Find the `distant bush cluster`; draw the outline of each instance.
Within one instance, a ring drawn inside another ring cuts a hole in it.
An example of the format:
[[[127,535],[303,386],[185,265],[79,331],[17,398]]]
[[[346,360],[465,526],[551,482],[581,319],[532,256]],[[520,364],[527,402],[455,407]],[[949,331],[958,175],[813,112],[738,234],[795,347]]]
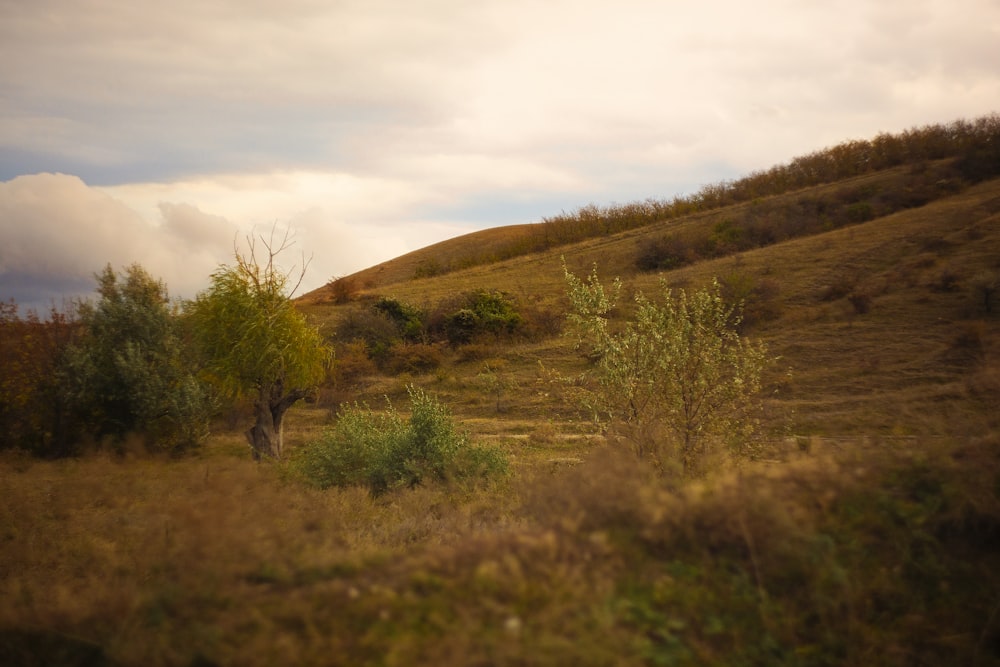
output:
[[[360,303],[348,311],[338,325],[334,335],[351,354],[341,356],[338,362],[338,373],[341,377],[359,375],[374,369],[358,359],[361,349],[377,370],[393,373],[418,373],[433,370],[443,362],[443,348],[467,346],[484,341],[507,340],[515,338],[536,338],[556,334],[561,326],[560,318],[547,311],[522,304],[509,293],[492,289],[474,289],[447,298],[431,307],[421,308],[393,297],[381,296],[367,303]]]
[[[412,414],[407,420],[390,405],[387,410],[378,412],[357,404],[345,407],[338,413],[335,426],[327,430],[319,440],[303,447],[292,466],[308,482],[321,488],[337,486],[366,486],[374,497],[398,487],[412,487],[427,482],[472,481],[500,476],[507,471],[507,459],[499,449],[471,444],[465,435],[457,430],[449,412],[432,396],[412,386],[408,388]]]

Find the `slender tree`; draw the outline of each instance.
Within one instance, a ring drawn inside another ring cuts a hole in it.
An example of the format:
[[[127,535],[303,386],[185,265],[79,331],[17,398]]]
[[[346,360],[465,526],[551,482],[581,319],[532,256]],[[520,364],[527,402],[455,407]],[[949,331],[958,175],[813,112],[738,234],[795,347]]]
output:
[[[633,317],[616,326],[609,320],[622,286],[618,279],[607,293],[594,271],[584,282],[564,268],[572,310],[568,319],[578,333],[592,346],[598,390],[588,399],[613,421],[630,425],[639,436],[639,454],[647,454],[662,468],[661,449],[664,440],[673,445],[686,476],[700,473],[709,449],[715,443],[727,443],[729,454],[740,459],[753,453],[749,436],[755,423],[748,411],[753,405],[760,388],[760,374],[768,360],[763,344],[755,344],[738,334],[739,314],[721,298],[718,282],[702,290],[674,292],[661,282],[661,299],[654,301],[639,293]]]
[[[211,277],[211,286],[190,305],[196,339],[206,359],[207,370],[212,380],[225,392],[234,396],[250,394],[254,401],[254,425],[245,433],[256,460],[264,456],[281,460],[283,453],[283,421],[286,411],[300,400],[314,396],[315,387],[324,377],[333,353],[315,327],[308,324],[291,300],[305,273],[307,262],[303,261],[297,281],[292,286],[289,275],[276,264],[276,257],[291,246],[289,233],[277,240],[273,228],[269,239],[248,237],[248,252],[235,251],[235,265],[222,265]]]

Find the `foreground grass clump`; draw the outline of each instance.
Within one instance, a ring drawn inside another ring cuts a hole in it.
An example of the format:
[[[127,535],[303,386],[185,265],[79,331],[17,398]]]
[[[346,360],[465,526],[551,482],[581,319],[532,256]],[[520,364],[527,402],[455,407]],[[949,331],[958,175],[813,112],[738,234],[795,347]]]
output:
[[[310,483],[321,488],[336,486],[367,486],[374,497],[397,487],[414,487],[426,481],[474,480],[501,476],[507,472],[507,459],[499,449],[471,444],[466,436],[457,430],[449,412],[436,398],[411,385],[408,389],[412,412],[407,421],[389,404],[387,411],[379,412],[357,405],[345,407],[338,413],[336,425],[326,431],[320,439],[304,447],[292,464],[293,470]]]

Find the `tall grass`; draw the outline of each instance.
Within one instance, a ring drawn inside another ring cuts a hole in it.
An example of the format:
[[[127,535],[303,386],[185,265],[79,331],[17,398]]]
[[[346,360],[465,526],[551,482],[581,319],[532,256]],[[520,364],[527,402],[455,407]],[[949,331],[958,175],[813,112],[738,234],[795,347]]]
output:
[[[508,491],[453,494],[439,487],[392,492],[374,501],[361,487],[318,491],[282,480],[276,469],[227,459],[119,462],[99,458],[53,463],[6,458],[1,463],[6,489],[0,504],[4,546],[0,560],[0,649],[35,659],[50,647],[99,653],[121,665],[239,664],[580,664],[777,665],[1000,664],[1000,462],[997,436],[945,445],[916,441],[828,457],[810,456],[781,467],[759,466],[697,484],[666,484],[630,457],[599,447],[575,468],[526,470]]]

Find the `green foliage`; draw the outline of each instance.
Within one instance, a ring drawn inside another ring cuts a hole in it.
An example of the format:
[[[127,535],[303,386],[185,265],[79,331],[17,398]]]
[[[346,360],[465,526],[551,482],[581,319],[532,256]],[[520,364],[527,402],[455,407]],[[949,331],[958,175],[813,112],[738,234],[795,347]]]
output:
[[[411,414],[408,420],[399,414],[390,403],[383,413],[357,404],[340,409],[335,427],[325,431],[320,439],[304,447],[293,462],[294,469],[310,483],[321,488],[356,485],[366,486],[376,496],[398,487],[413,487],[428,481],[475,480],[505,474],[507,467],[506,457],[499,450],[470,444],[466,436],[458,431],[448,410],[434,398],[412,385],[408,390],[411,403]]]
[[[394,298],[386,297],[381,297],[371,306],[375,311],[383,314],[395,324],[399,334],[404,340],[413,341],[420,341],[423,337],[424,324],[422,311],[414,306]]]
[[[507,294],[497,290],[482,289],[473,292],[470,301],[471,310],[475,313],[482,329],[494,334],[511,333],[521,324],[522,319],[516,308],[514,300]]]
[[[621,281],[615,280],[610,294],[604,290],[595,269],[584,282],[563,267],[572,309],[568,319],[580,338],[592,346],[597,387],[588,397],[589,404],[611,421],[626,424],[640,452],[661,468],[666,467],[665,452],[672,449],[687,475],[699,473],[713,445],[723,444],[728,455],[738,458],[754,455],[752,433],[757,423],[751,415],[760,386],[760,374],[767,361],[764,345],[752,343],[738,333],[740,318],[737,310],[723,299],[717,282],[702,290],[673,292],[663,281],[658,303],[638,293],[633,317],[614,329],[609,317],[621,291]]]
[[[180,319],[170,310],[166,285],[151,277],[139,264],[133,264],[120,276],[109,266],[97,276],[100,299],[95,303],[85,302],[79,305],[79,316],[83,331],[82,338],[68,348],[61,382],[70,399],[98,437],[109,436],[118,440],[130,433],[142,434],[152,448],[177,451],[199,444],[208,434],[207,423],[213,404],[208,392],[198,381],[190,352],[183,342]]]
[[[327,376],[333,352],[319,332],[295,308],[290,296],[298,285],[289,288],[288,275],[276,265],[275,259],[290,243],[288,232],[277,244],[273,228],[270,239],[260,238],[266,250],[263,260],[257,258],[254,238],[248,238],[249,254],[236,253],[234,266],[222,266],[212,275],[210,288],[201,294],[189,307],[195,338],[206,360],[206,373],[221,390],[232,396],[254,393],[255,424],[245,433],[255,461],[264,456],[280,460],[283,454],[283,421],[285,413],[300,399],[315,399],[315,388]],[[299,283],[305,270],[304,262]]]
[[[524,321],[513,298],[501,290],[479,289],[463,294],[459,302],[460,306],[444,318],[442,329],[447,341],[453,345],[466,344],[484,335],[499,337],[512,335],[519,330]]]
[[[211,277],[211,287],[188,306],[197,342],[206,358],[206,370],[215,384],[230,395],[241,395],[280,380],[289,387],[307,387],[317,384],[324,378],[332,353],[317,329],[309,324],[286,294],[287,277],[269,265],[265,269],[239,260],[235,266],[221,266]]]

